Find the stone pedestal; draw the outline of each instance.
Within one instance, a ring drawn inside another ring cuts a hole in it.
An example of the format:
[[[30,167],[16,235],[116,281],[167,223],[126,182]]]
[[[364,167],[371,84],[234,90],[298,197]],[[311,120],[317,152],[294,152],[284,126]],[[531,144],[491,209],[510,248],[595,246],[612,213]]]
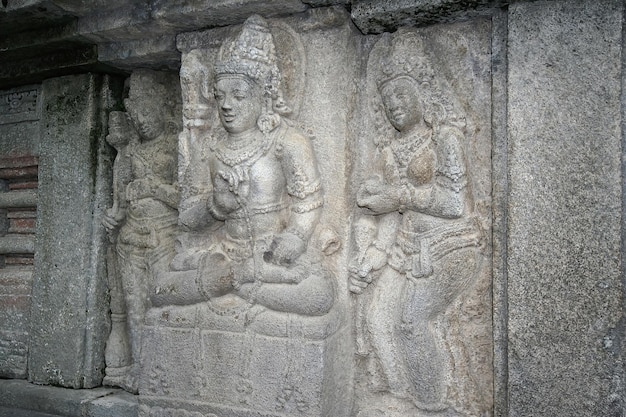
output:
[[[197,306],[154,309],[149,314],[143,336],[142,361],[142,375],[139,386],[141,416],[161,415],[158,410],[167,410],[165,415],[211,415],[244,417],[261,415],[274,417],[287,416],[319,417],[326,416],[348,416],[351,404],[350,362],[342,358],[348,329],[344,326],[338,327],[342,321],[338,311],[321,317],[305,317],[268,311],[242,311],[239,315],[219,316],[207,305]]]

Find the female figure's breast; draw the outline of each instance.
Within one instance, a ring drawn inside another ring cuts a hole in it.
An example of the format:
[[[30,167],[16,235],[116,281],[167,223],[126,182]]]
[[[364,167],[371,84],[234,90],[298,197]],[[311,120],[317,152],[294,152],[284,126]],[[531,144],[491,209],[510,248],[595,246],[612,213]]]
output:
[[[416,152],[414,154],[410,159],[406,171],[407,179],[409,183],[415,186],[422,186],[430,184],[434,178],[436,163],[436,155],[432,143],[424,146]]]

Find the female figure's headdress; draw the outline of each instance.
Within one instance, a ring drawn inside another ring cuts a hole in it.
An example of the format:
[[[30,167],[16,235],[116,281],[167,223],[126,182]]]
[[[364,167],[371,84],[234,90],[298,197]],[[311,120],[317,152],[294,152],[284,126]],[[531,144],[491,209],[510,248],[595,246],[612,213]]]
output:
[[[376,79],[376,85],[379,90],[385,83],[394,79],[403,78],[411,80],[418,86],[420,97],[424,105],[424,118],[427,124],[432,126],[444,123],[457,125],[462,128],[465,123],[464,119],[459,117],[454,110],[452,103],[444,95],[441,90],[441,86],[437,81],[436,74],[422,39],[417,32],[402,28],[395,33],[383,35],[382,42],[386,42],[386,48],[380,59],[380,67]]]
[[[391,37],[388,40],[389,46],[386,53],[382,57],[380,65],[380,72],[376,81],[379,88],[387,82],[393,79],[401,77],[407,77],[412,79],[419,84],[431,84],[434,79],[434,72],[425,52],[422,41],[415,32],[408,31],[401,29],[392,35],[384,35]]]

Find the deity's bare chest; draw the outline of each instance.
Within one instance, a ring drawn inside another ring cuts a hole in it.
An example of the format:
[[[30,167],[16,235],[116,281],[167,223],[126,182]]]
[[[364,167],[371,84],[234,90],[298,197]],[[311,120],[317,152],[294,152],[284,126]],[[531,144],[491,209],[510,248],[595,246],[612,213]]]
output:
[[[173,179],[176,172],[174,146],[166,140],[163,139],[154,141],[138,143],[133,150],[131,160],[133,175],[137,178],[154,177],[166,179]]]
[[[240,197],[247,199],[250,204],[261,204],[273,202],[277,202],[283,199],[286,193],[286,180],[281,161],[277,156],[272,147],[262,154],[256,157],[231,166],[224,161],[217,157],[214,160],[214,169],[212,169],[212,174],[215,190],[233,189],[232,184],[228,179],[231,178],[238,182],[237,187],[240,192]]]

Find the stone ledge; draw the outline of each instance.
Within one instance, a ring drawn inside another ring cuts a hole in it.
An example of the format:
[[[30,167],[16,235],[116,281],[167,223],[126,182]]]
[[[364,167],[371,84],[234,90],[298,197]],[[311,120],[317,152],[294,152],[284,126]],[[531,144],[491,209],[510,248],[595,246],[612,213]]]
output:
[[[19,409],[2,407],[0,405],[0,417],[60,417],[60,416],[53,414],[36,412],[31,410],[23,410]]]
[[[491,14],[493,9],[503,7],[516,0],[386,0],[382,1],[376,0],[353,0],[351,13],[353,21],[358,28],[365,34],[380,33],[387,31],[393,31],[403,25],[422,26],[437,23],[442,23]]]
[[[137,417],[137,404],[136,397],[118,389],[108,388],[102,388],[75,390],[49,386],[34,385],[24,380],[0,380],[0,417],[6,416],[59,417],[103,417],[107,416],[126,417]]]
[[[493,10],[521,0],[273,0],[269,1],[251,0],[222,0],[210,3],[197,0],[191,0],[182,6],[172,1],[164,1],[152,4],[135,0],[106,2],[102,0],[87,2],[79,0],[31,0],[9,2],[9,7],[0,8],[0,56],[0,60],[8,62],[0,71],[0,88],[21,84],[38,82],[47,77],[64,75],[80,71],[129,71],[137,67],[179,69],[180,57],[173,40],[177,34],[226,26],[240,23],[250,14],[257,13],[267,17],[285,16],[330,6],[340,7],[350,10],[354,24],[365,34],[392,31],[403,25],[425,26],[429,24],[447,22],[492,14]]]

